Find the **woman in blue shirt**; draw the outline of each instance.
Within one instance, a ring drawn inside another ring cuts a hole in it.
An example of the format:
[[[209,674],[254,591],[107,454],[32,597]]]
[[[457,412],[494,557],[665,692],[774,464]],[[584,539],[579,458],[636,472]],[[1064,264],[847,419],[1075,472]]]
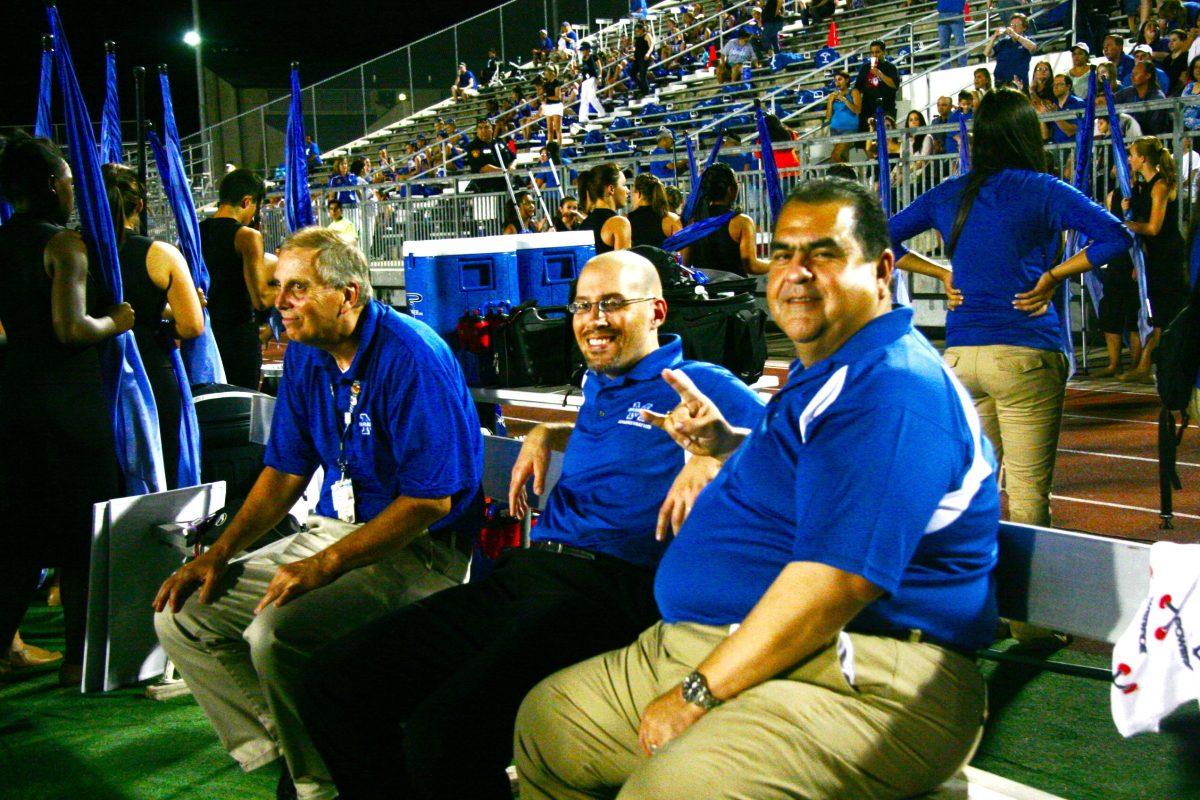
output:
[[[974,122],[972,171],[929,190],[891,220],[889,228],[899,268],[937,277],[946,284],[953,310],[947,317],[945,360],[972,395],[985,431],[1005,465],[1010,519],[1041,526],[1050,524],[1049,499],[1068,363],[1062,350],[1060,319],[1051,301],[1060,282],[1111,260],[1130,248],[1131,236],[1116,218],[1068,184],[1046,174],[1039,121],[1027,97],[1015,90],[1003,88],[984,95]],[[907,252],[901,243],[933,227],[941,233],[952,266],[949,271],[914,253]],[[1093,244],[1061,262],[1063,234],[1068,229],[1083,232]]]

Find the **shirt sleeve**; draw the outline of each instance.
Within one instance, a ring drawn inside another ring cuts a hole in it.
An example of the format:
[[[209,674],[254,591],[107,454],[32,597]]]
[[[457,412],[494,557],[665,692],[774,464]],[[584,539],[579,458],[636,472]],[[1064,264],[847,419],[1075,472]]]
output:
[[[862,577],[889,594],[894,594],[941,499],[954,488],[963,468],[965,447],[945,430],[907,409],[889,410],[852,408],[826,411],[807,431],[807,443],[801,445],[795,477],[796,525],[793,560],[818,562]]]
[[[748,428],[756,427],[764,415],[765,404],[752,389],[726,369],[704,365],[704,368],[690,367],[684,371],[692,378],[701,392],[714,402],[727,421],[735,427]]]
[[[308,412],[302,365],[290,353],[285,358],[285,367],[280,382],[272,418],[270,435],[263,461],[264,465],[288,474],[307,477],[313,473],[320,459],[310,433],[313,423]]]
[[[1046,203],[1051,229],[1070,229],[1079,231],[1088,237],[1092,242],[1086,249],[1089,261],[1094,265],[1107,264],[1128,250],[1133,244],[1132,236],[1124,224],[1109,212],[1073,187],[1057,179],[1047,178],[1050,190],[1047,194]]]
[[[898,260],[908,253],[908,248],[904,246],[904,242],[934,227],[935,223],[933,212],[940,192],[936,187],[916,198],[915,200],[889,219],[888,226],[892,249]]]

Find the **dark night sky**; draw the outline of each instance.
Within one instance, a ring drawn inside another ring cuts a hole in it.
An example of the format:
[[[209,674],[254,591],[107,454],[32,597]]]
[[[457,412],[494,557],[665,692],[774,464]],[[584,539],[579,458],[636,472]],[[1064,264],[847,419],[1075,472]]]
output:
[[[306,85],[384,53],[496,5],[486,0],[441,0],[433,3],[416,0],[359,0],[353,3],[329,2],[199,0],[205,62],[219,72],[224,59],[257,64],[269,77],[261,85],[286,86],[289,62],[300,59],[302,80]],[[182,42],[183,33],[191,27],[191,0],[125,0],[119,4],[92,0],[58,0],[80,83],[96,123],[104,93],[104,40],[117,41],[122,119],[133,119],[132,67],[145,65],[153,77],[156,64],[166,63],[170,70],[177,120],[184,137],[198,127],[194,52]],[[32,126],[36,106],[41,36],[47,29],[44,5],[34,0],[9,0],[3,3],[3,45],[0,49],[0,125]],[[149,92],[151,116],[159,114],[156,88]],[[56,98],[55,122],[62,121]]]

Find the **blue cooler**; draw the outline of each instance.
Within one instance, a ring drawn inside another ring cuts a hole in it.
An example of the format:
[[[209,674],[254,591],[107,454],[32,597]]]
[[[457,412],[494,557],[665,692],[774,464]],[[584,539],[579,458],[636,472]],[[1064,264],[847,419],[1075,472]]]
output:
[[[515,305],[519,300],[517,261],[511,237],[492,236],[450,240],[406,242],[404,246],[405,286],[410,313],[430,326],[444,337],[452,338],[458,321],[467,310],[478,309],[482,312],[489,303],[509,302]]]
[[[523,234],[510,237],[515,243],[520,302],[532,300],[539,306],[551,306],[564,305],[568,302],[571,283],[577,278],[586,262],[596,255],[594,235],[589,231],[572,231]]]

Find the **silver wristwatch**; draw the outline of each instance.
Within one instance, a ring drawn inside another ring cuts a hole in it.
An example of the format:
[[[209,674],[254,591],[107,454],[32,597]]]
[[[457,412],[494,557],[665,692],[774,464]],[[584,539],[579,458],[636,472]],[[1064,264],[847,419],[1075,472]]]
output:
[[[694,671],[682,680],[682,693],[685,700],[706,710],[710,710],[724,702],[713,696],[708,686],[705,676],[700,671]]]

